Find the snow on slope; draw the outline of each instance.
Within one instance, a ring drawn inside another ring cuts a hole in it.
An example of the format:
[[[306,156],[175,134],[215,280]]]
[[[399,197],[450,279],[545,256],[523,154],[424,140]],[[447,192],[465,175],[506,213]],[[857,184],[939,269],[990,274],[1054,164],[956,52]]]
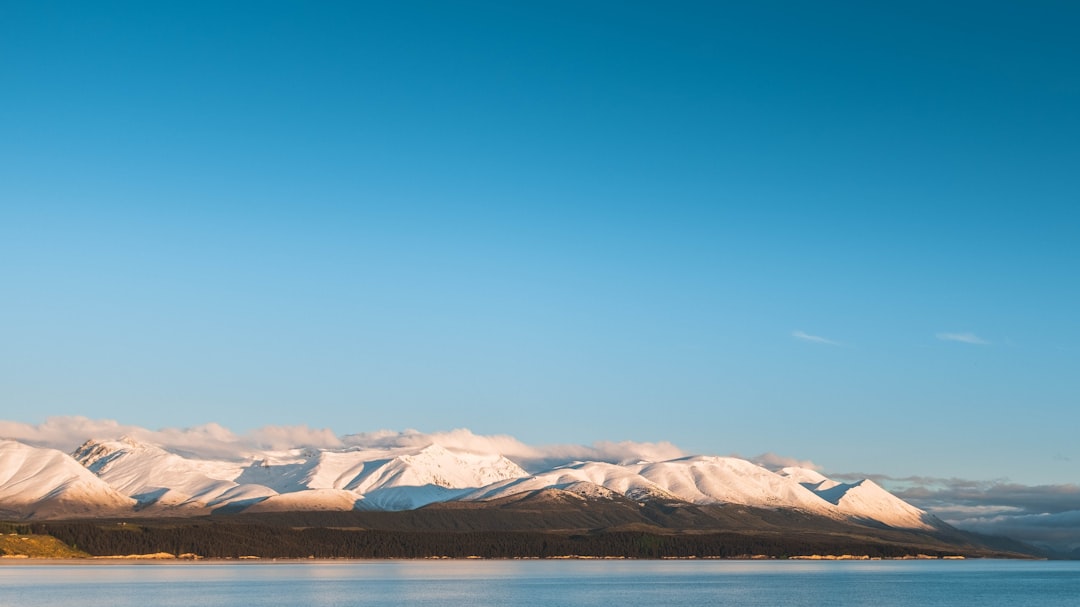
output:
[[[74,452],[73,457],[101,479],[120,492],[137,500],[141,509],[152,508],[155,513],[165,510],[181,510],[204,511],[217,507],[239,503],[253,503],[276,494],[273,490],[265,486],[250,484],[241,485],[232,480],[240,474],[241,465],[230,462],[188,459],[155,446],[124,438],[114,441],[89,440]]]
[[[871,480],[863,480],[849,485],[842,485],[847,488],[842,493],[836,503],[839,510],[844,513],[859,518],[863,517],[895,527],[912,528],[930,528],[934,526],[928,522],[929,514],[896,497]],[[838,487],[831,490],[830,497],[837,494]]]
[[[323,451],[317,457],[317,461],[301,483],[308,488],[335,488],[352,490],[362,494],[393,487],[417,487],[430,485],[449,489],[476,488],[508,478],[526,476],[525,470],[498,454],[476,454],[460,451],[451,451],[436,444],[418,448],[363,450]]]
[[[275,495],[244,508],[243,512],[279,512],[302,511],[347,511],[355,509],[357,501],[362,497],[352,491],[331,489],[312,489]]]
[[[661,462],[621,465],[598,462],[580,462],[522,479],[499,483],[470,494],[467,499],[493,499],[524,491],[533,491],[546,488],[563,489],[573,483],[582,482],[591,483],[636,500],[655,499],[679,500],[699,504],[731,503],[763,507],[786,507],[821,513],[831,512],[833,508],[798,483],[744,460],[724,457],[694,456]]]
[[[304,452],[301,459],[276,465],[265,464],[245,471],[244,478],[254,479],[283,493],[307,490],[345,490],[361,496],[358,508],[388,510],[412,509],[435,502],[453,499],[471,490],[506,479],[526,476],[526,472],[514,463],[499,454],[480,454],[448,449],[436,444],[416,448],[374,449],[351,449],[339,451]],[[286,459],[279,455],[279,461]]]
[[[153,445],[125,439],[114,441],[88,441],[73,453],[74,458],[117,490],[138,500],[140,508],[150,508],[155,514],[165,510],[201,510],[223,508],[235,512],[267,501],[254,510],[311,509],[341,510],[354,507],[384,510],[403,510],[455,498],[468,491],[493,482],[526,474],[520,467],[500,455],[452,451],[435,444],[420,448],[323,450],[303,449],[263,454],[257,461],[241,462],[186,458]]]
[[[69,455],[57,450],[32,447],[12,440],[0,440],[0,511],[3,515],[21,518],[41,518],[113,514],[129,511],[134,505],[134,501],[118,492],[77,463]]]
[[[660,462],[620,465],[598,462],[579,462],[528,477],[496,483],[463,496],[466,500],[489,500],[508,497],[520,493],[549,489],[566,490],[571,487],[594,486],[640,501],[650,499],[672,499],[698,504],[736,504],[768,508],[791,508],[840,519],[853,519],[903,528],[931,528],[927,514],[894,496],[869,480],[847,486],[827,478],[811,469],[788,468],[776,473],[745,460],[729,457],[693,456]]]
[[[469,500],[486,500],[506,497],[519,493],[550,489],[571,490],[575,493],[591,492],[597,495],[604,495],[606,490],[635,499],[665,499],[676,500],[681,498],[667,491],[636,472],[632,467],[602,462],[576,462],[528,477],[511,479],[489,485],[462,497]],[[585,487],[596,487],[587,491]]]
[[[459,451],[451,451],[437,444],[433,444],[412,452],[399,454],[385,464],[357,478],[350,484],[350,488],[366,493],[376,489],[390,487],[431,485],[449,489],[476,488],[510,478],[527,476],[526,472],[516,464],[499,454],[481,454]]]
[[[639,465],[641,475],[671,493],[687,501],[698,504],[721,503],[730,503],[769,508],[790,507],[812,512],[824,513],[828,510],[814,494],[798,483],[745,460],[730,457],[694,456],[668,461]]]

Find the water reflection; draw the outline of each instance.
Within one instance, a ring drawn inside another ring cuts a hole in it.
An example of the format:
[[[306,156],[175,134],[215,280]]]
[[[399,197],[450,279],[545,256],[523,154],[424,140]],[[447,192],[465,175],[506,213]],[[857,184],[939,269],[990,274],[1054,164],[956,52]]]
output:
[[[85,607],[204,606],[316,606],[409,605],[531,607],[551,604],[590,606],[618,604],[711,605],[819,605],[828,604],[890,606],[976,605],[980,607],[999,605],[1073,605],[1080,594],[1080,562],[970,561],[966,562],[642,561],[322,561],[318,562],[230,562],[45,564],[29,562],[0,564],[0,606],[36,607],[75,604]]]

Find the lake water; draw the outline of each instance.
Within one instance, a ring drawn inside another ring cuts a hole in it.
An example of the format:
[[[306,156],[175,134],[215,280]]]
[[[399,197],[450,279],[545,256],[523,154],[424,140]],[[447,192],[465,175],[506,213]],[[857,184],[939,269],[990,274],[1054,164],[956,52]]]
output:
[[[370,605],[497,606],[724,605],[783,607],[837,605],[885,607],[978,606],[1075,606],[1080,604],[1080,562],[972,561],[891,561],[843,562],[779,561],[381,561],[301,562],[40,563],[7,561],[0,564],[0,607],[148,607],[187,606],[210,607],[337,607]]]

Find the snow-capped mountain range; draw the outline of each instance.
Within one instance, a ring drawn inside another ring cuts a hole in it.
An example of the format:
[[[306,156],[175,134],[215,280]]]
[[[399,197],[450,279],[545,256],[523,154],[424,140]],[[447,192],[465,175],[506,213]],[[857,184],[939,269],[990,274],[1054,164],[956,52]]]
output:
[[[406,510],[447,501],[484,502],[532,492],[554,489],[597,501],[621,496],[640,502],[656,500],[697,504],[732,504],[773,509],[790,509],[835,519],[907,529],[933,529],[942,524],[936,518],[896,497],[870,480],[847,484],[828,479],[814,470],[794,466],[773,471],[736,457],[694,456],[635,462],[576,461],[530,472],[501,453],[432,442],[423,445],[355,446],[248,451],[231,457],[202,456],[126,438],[86,441],[72,453],[12,440],[0,440],[0,517],[34,519],[103,516],[193,516],[217,513],[329,510]]]

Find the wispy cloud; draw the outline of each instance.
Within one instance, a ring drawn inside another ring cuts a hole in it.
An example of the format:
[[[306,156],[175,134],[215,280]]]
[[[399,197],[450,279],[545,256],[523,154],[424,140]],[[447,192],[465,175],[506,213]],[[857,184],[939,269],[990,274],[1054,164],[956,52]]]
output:
[[[793,338],[814,343],[816,343],[834,346],[841,346],[841,343],[820,336],[808,334],[800,330],[795,330],[790,334]]]
[[[937,333],[936,338],[943,341],[952,341],[975,345],[990,345],[991,342],[981,338],[973,333],[969,332],[957,333],[944,332],[942,333]]]

